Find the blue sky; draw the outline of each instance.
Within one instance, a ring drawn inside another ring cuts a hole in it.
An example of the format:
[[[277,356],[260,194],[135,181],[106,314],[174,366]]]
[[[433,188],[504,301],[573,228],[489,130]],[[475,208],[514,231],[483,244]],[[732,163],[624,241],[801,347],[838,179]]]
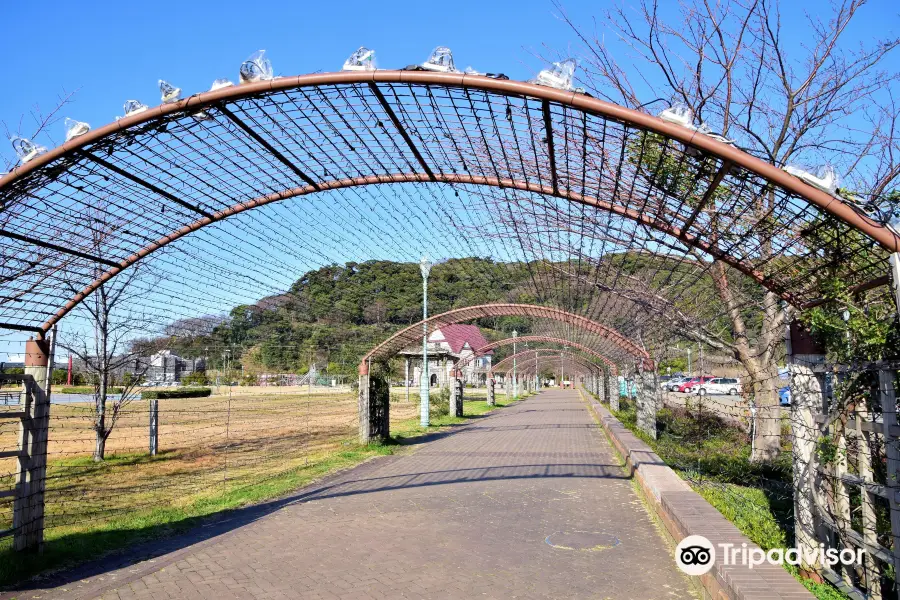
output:
[[[207,90],[216,77],[236,78],[238,65],[256,49],[266,49],[277,74],[290,75],[323,70],[339,70],[346,57],[361,44],[375,49],[380,67],[397,68],[425,60],[435,45],[446,45],[452,48],[459,69],[470,65],[481,71],[503,71],[516,80],[531,77],[541,64],[528,51],[546,45],[564,50],[573,38],[566,26],[555,18],[551,2],[346,2],[179,2],[159,4],[122,1],[83,3],[87,8],[76,7],[76,3],[16,3],[4,9],[0,48],[7,58],[5,81],[16,82],[14,93],[0,94],[0,118],[12,125],[36,103],[50,109],[61,90],[78,90],[75,101],[64,113],[97,127],[122,114],[123,101],[134,97],[151,106],[160,103],[156,79],[165,78],[190,93]]]
[[[339,69],[344,59],[361,44],[376,50],[380,67],[393,69],[424,60],[437,44],[452,48],[459,69],[470,65],[481,71],[503,72],[515,79],[528,79],[542,66],[534,54],[548,48],[561,53],[577,53],[578,43],[549,0],[425,2],[365,2],[346,0],[338,2],[247,1],[141,3],[137,2],[73,2],[7,3],[0,26],[0,51],[4,57],[4,89],[0,97],[0,116],[11,128],[37,104],[44,110],[54,107],[61,92],[78,90],[73,103],[64,109],[64,114],[98,127],[123,114],[122,103],[131,97],[152,106],[159,103],[157,80],[162,77],[183,88],[186,94],[205,91],[216,77],[236,78],[238,64],[257,49],[266,49],[277,74],[287,75]],[[862,40],[889,34],[900,22],[894,1],[876,0],[866,6],[850,30],[850,37]],[[592,17],[600,18],[612,1],[567,0],[562,4],[575,21],[590,28]],[[796,38],[792,24],[823,2],[783,2],[786,38]],[[61,122],[51,132],[58,143],[62,137]],[[0,145],[3,156],[12,156],[5,140]],[[674,10],[674,2],[663,2],[664,11]]]
[[[503,72],[513,79],[529,79],[543,66],[536,53],[580,54],[580,45],[574,33],[557,16],[557,10],[549,0],[506,2],[362,2],[356,1],[326,2],[244,1],[144,3],[118,2],[73,2],[6,3],[0,28],[0,51],[5,58],[0,118],[14,130],[24,114],[23,133],[35,128],[28,115],[36,104],[46,111],[54,107],[61,93],[78,91],[60,115],[88,122],[96,128],[123,114],[122,103],[131,97],[152,106],[159,103],[158,78],[163,78],[184,89],[185,95],[208,89],[214,78],[225,77],[236,81],[239,64],[256,50],[265,48],[279,76],[339,69],[345,58],[361,44],[374,49],[381,68],[395,68],[424,61],[436,45],[450,46],[459,69],[471,66],[480,71]],[[875,0],[865,7],[848,33],[849,40],[868,41],[898,32],[900,10],[892,0]],[[567,0],[563,4],[573,20],[590,29],[595,16],[599,24],[610,1]],[[804,41],[796,24],[803,20],[805,11],[816,11],[822,2],[784,2],[785,36],[797,45]],[[62,122],[52,126],[53,142],[63,140]],[[5,140],[0,139],[0,156],[11,157],[13,152]],[[900,55],[895,55],[887,66],[900,70]],[[676,3],[664,1],[664,12],[674,11]],[[623,61],[629,57],[625,48],[620,48]],[[0,361],[5,351],[0,337]],[[637,0],[624,0],[627,7]],[[607,34],[607,43],[616,44]]]

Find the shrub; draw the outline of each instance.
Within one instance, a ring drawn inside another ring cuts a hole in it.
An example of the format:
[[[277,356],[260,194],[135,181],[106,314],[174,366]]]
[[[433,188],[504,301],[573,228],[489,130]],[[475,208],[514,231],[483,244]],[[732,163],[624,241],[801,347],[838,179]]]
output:
[[[162,390],[156,390],[144,391],[140,394],[142,399],[167,399],[190,398],[207,397],[211,395],[211,388],[184,388],[186,389]]]
[[[97,388],[94,386],[71,386],[67,387],[61,387],[57,392],[67,394],[88,394],[93,395]],[[108,388],[108,394],[120,394],[125,390],[121,387],[112,386]]]
[[[210,384],[205,372],[196,371],[185,376],[181,380],[182,385],[199,385],[204,386]]]
[[[429,397],[429,412],[432,417],[436,417],[449,415],[449,408],[450,392],[449,388],[441,388],[435,394],[433,390]]]

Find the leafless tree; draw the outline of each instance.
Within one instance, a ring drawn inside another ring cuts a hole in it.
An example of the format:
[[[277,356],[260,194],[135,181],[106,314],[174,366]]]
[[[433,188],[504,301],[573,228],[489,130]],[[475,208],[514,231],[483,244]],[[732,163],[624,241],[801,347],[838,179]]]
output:
[[[583,41],[581,83],[596,96],[637,109],[656,97],[687,105],[697,118],[750,152],[779,165],[832,163],[854,187],[879,195],[896,182],[900,161],[895,160],[897,111],[871,109],[889,99],[898,74],[885,69],[885,59],[900,43],[897,39],[873,39],[869,43],[852,47],[846,39],[848,27],[865,5],[865,0],[844,0],[820,8],[826,18],[809,15],[803,23],[784,28],[784,17],[777,0],[732,0],[678,4],[677,16],[664,18],[658,0],[639,0],[636,5],[620,4],[602,14],[600,31],[588,29],[568,18],[562,4],[557,4],[561,17]],[[727,313],[732,329],[725,344],[748,372],[759,415],[752,461],[774,460],[780,450],[780,424],[777,391],[777,368],[785,319],[778,295],[768,291],[757,301],[743,296],[734,271],[718,260],[711,271],[715,289]],[[747,218],[757,222],[777,202],[773,192],[761,196]],[[754,301],[761,325],[754,330],[741,306]],[[760,235],[758,253],[763,261],[775,252],[768,237]],[[706,208],[714,236],[727,234],[716,230],[715,202]],[[858,115],[869,117],[871,128],[862,131]],[[895,154],[884,153],[889,146]]]
[[[154,337],[154,343],[141,339],[155,329],[154,321],[141,310],[141,296],[152,282],[153,274],[145,265],[136,265],[126,270],[102,285],[77,307],[75,313],[86,326],[72,329],[60,336],[59,345],[75,357],[87,372],[87,376],[94,386],[94,417],[95,445],[93,456],[95,461],[103,461],[107,441],[123,411],[130,402],[137,398],[136,389],[150,365],[149,360],[142,360],[151,349],[158,351],[164,347],[168,337]],[[104,209],[98,205],[86,210],[84,221],[92,252],[99,257],[107,257],[114,245],[117,226],[95,217]],[[122,393],[109,405],[110,385],[113,375],[131,368],[131,377],[122,378]],[[100,266],[95,269],[95,276],[100,277]],[[75,285],[71,285],[71,293],[78,291]]]
[[[51,146],[56,146],[56,137],[50,132],[50,128],[59,123],[65,117],[61,113],[64,107],[72,102],[77,91],[69,92],[63,91],[59,96],[56,103],[50,111],[43,111],[40,106],[36,104],[28,115],[32,124],[28,126],[25,114],[21,116],[13,128],[5,121],[0,120],[0,126],[3,130],[5,137],[9,139],[15,136],[28,138],[33,141],[39,141],[44,138],[49,141]],[[7,157],[2,159],[3,165],[2,171],[9,171],[16,165],[17,158],[8,154]]]

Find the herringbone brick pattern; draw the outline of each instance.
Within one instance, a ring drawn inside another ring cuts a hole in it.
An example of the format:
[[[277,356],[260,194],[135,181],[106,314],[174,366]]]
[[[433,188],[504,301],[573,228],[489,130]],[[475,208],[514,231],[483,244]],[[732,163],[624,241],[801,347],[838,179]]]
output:
[[[297,494],[297,500],[219,536],[146,561],[38,594],[41,598],[161,599],[165,598],[256,599],[321,598],[628,598],[641,600],[692,597],[687,580],[678,572],[671,555],[601,433],[575,391],[549,391],[488,416],[453,434],[422,444],[415,452],[374,462]]]

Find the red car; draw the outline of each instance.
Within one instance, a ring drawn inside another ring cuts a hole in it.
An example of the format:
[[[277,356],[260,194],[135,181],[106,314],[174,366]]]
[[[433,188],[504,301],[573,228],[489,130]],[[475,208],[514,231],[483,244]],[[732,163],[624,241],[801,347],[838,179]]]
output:
[[[702,383],[705,383],[709,381],[714,378],[711,376],[704,376],[700,377],[695,377],[683,383],[679,386],[677,391],[683,393],[690,393],[694,391],[694,388]]]

